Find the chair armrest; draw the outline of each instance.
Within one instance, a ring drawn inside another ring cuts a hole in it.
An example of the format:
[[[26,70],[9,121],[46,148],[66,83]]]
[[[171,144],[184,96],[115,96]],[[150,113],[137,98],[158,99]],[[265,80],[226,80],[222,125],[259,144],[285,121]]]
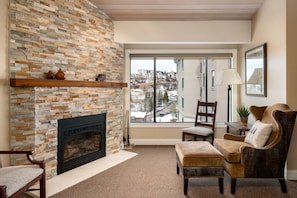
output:
[[[227,133],[224,134],[224,139],[228,140],[239,141],[244,141],[245,137],[246,136],[240,135],[238,135]]]
[[[30,163],[35,164],[41,166],[39,167],[43,169],[45,168],[45,164],[43,160],[42,161],[36,160],[34,159],[32,155],[33,155],[33,152],[31,151],[0,151],[0,154],[10,154],[8,155],[15,154],[26,154],[26,156]]]
[[[45,161],[43,160],[41,161],[33,159],[33,152],[31,151],[0,151],[0,154],[25,154],[28,160],[31,164],[38,165],[40,168],[28,166],[29,167],[25,166],[25,167],[20,169],[16,166],[18,170],[17,174],[11,175],[9,173],[9,178],[10,176],[14,178],[14,177],[19,175],[19,171],[23,171],[26,173],[23,177],[27,179],[19,180],[22,182],[18,184],[17,184],[15,188],[11,188],[15,183],[10,183],[10,185],[4,186],[5,185],[0,186],[0,198],[6,198],[9,191],[10,197],[17,197],[22,193],[26,191],[30,187],[39,181],[40,198],[45,198],[46,196],[46,187],[45,166]],[[5,168],[0,168],[3,169],[5,172]],[[29,183],[26,183],[28,179]],[[11,190],[6,190],[7,188]],[[8,167],[9,169],[12,167]],[[30,171],[25,171],[28,170]]]

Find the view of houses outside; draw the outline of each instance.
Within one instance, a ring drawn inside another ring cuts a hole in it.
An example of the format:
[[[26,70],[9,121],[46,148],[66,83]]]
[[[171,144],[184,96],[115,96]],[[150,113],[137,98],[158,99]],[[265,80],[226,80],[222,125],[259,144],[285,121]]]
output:
[[[169,59],[159,59],[155,61],[153,58],[149,58],[145,59],[131,59],[131,74],[130,79],[131,95],[130,99],[131,119],[132,122],[169,122],[176,121],[177,117],[177,107],[176,109],[177,101],[177,65],[173,58]],[[154,61],[156,64],[156,74],[154,71]],[[154,87],[154,82],[156,82],[156,86]],[[156,107],[156,111],[154,111],[154,107]]]
[[[230,67],[230,58],[226,59],[187,58],[173,58],[138,57],[131,58],[130,87],[130,119],[132,123],[137,123],[141,122],[145,123],[158,122],[193,122],[195,117],[197,100],[209,101],[222,100],[218,104],[218,109],[217,114],[221,117],[216,119],[222,121],[226,120],[226,99],[224,99],[227,90],[215,87],[215,83],[216,71],[221,71]]]

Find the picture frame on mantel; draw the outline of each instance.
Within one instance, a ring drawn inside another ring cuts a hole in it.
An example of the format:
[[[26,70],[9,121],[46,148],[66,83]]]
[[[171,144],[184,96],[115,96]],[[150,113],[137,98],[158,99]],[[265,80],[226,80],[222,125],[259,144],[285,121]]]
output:
[[[245,54],[245,85],[246,95],[253,96],[267,97],[267,43],[265,43],[252,49],[246,51]]]

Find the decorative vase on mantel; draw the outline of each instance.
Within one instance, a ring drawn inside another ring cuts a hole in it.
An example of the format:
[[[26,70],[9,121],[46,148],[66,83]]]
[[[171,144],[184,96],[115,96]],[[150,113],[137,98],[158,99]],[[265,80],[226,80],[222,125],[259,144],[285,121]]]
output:
[[[45,72],[46,79],[55,79],[55,73],[50,70],[46,73]]]
[[[60,80],[64,80],[65,78],[65,73],[60,69],[59,69],[55,76],[56,79]]]

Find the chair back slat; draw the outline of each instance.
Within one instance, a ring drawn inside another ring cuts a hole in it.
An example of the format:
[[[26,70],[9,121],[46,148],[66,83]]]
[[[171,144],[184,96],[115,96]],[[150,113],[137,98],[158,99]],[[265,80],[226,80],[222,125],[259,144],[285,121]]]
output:
[[[208,127],[212,129],[214,132],[216,114],[217,106],[217,101],[213,102],[205,102],[198,100],[196,113],[195,122],[195,126],[199,126]]]

